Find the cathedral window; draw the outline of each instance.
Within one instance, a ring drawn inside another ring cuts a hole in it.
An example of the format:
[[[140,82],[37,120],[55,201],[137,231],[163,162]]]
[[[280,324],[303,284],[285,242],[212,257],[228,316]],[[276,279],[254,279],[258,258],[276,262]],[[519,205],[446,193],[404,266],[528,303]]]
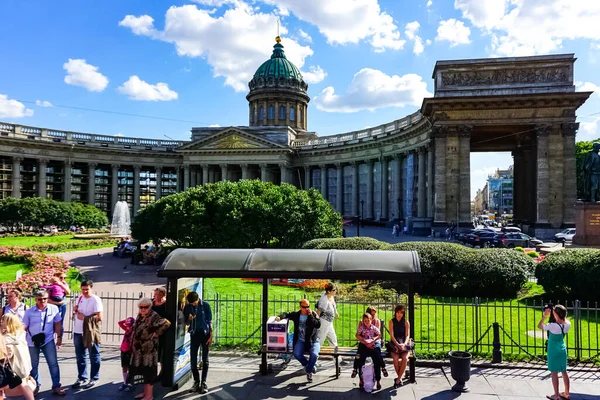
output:
[[[295,119],[295,110],[292,106],[290,109],[289,119],[290,121],[294,121]]]
[[[270,120],[274,120],[275,116],[275,110],[274,106],[269,106],[268,109],[268,119]]]
[[[261,121],[265,120],[264,119],[264,108],[262,107],[260,107],[259,110],[258,120]]]
[[[284,106],[280,106],[279,109],[279,120],[284,120],[286,119],[285,114],[285,108]]]

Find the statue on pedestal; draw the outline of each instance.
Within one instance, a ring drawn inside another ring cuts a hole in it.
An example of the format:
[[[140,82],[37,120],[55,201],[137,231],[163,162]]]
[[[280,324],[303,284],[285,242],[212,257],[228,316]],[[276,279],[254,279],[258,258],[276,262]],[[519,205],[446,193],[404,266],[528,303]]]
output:
[[[585,201],[594,202],[600,202],[600,143],[594,141],[592,150],[585,157],[583,166],[584,178],[584,185]]]

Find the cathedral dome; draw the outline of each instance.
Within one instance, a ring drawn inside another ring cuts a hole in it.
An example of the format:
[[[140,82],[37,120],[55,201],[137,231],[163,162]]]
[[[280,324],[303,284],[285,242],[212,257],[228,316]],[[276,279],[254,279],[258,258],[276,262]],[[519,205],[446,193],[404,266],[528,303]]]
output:
[[[295,79],[299,81],[303,81],[302,75],[297,67],[287,59],[284,51],[284,47],[280,42],[279,36],[276,40],[278,42],[273,46],[274,49],[270,59],[266,61],[258,68],[253,77],[254,79],[263,78],[267,79],[271,77],[278,79],[281,77],[287,79]]]

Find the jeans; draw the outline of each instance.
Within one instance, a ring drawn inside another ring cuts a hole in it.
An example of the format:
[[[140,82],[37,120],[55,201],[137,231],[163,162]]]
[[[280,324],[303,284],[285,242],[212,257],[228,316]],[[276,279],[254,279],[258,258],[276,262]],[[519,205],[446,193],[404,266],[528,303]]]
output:
[[[86,354],[89,350],[84,347],[82,334],[74,333],[74,343],[78,374],[78,380],[88,380],[87,371]],[[93,344],[89,351],[89,355],[91,367],[91,380],[99,380],[99,372],[101,363],[100,348],[98,344]]]
[[[52,384],[52,389],[61,387],[60,380],[60,372],[57,357],[57,348],[53,339],[40,348],[34,347],[29,347],[29,351],[32,365],[30,376],[34,378],[39,388],[41,385],[39,378],[39,374],[38,370],[40,351],[43,353],[49,368]]]
[[[304,355],[304,349],[305,341],[298,340],[294,346],[293,354],[296,359],[300,362],[305,369],[307,373],[312,373],[315,365],[317,361],[320,349],[320,344],[318,340],[313,343],[310,349],[310,355],[308,361]]]
[[[371,357],[374,365],[374,372],[376,381],[381,381],[381,369],[383,361],[380,347],[369,348],[362,343],[359,343],[358,350],[358,359],[355,360],[354,368],[359,370],[362,377],[362,367],[365,363],[367,357]]]
[[[194,378],[194,382],[200,382],[200,375],[198,372],[198,351],[202,346],[202,382],[206,382],[206,377],[208,374],[208,345],[205,343],[208,341],[208,337],[201,334],[190,336],[190,367],[192,371],[192,375]]]
[[[62,338],[64,329],[64,319],[66,312],[67,307],[66,305],[66,301],[65,304],[64,304],[57,306],[59,308],[59,312],[61,316],[61,326],[62,328],[60,337]]]

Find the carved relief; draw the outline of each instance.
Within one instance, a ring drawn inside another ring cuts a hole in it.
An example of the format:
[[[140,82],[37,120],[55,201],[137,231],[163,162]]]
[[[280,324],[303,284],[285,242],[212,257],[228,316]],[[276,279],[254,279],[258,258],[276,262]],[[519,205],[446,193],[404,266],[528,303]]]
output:
[[[579,123],[565,123],[561,125],[561,130],[563,135],[566,136],[575,136],[577,132],[579,127]]]
[[[258,148],[259,145],[252,143],[238,135],[232,135],[216,142],[215,145],[216,148],[228,149],[241,148]]]
[[[433,126],[432,129],[432,134],[434,138],[437,137],[441,138],[446,137],[446,136],[448,132],[448,126],[443,125],[441,126]]]
[[[492,71],[455,71],[442,73],[442,86],[474,86],[495,85],[518,84],[555,83],[568,83],[568,79],[570,75],[568,67],[547,67],[545,68],[528,68],[507,70],[505,69],[500,69]]]
[[[14,153],[20,154],[24,154],[25,152],[23,148],[15,147],[11,150]]]

